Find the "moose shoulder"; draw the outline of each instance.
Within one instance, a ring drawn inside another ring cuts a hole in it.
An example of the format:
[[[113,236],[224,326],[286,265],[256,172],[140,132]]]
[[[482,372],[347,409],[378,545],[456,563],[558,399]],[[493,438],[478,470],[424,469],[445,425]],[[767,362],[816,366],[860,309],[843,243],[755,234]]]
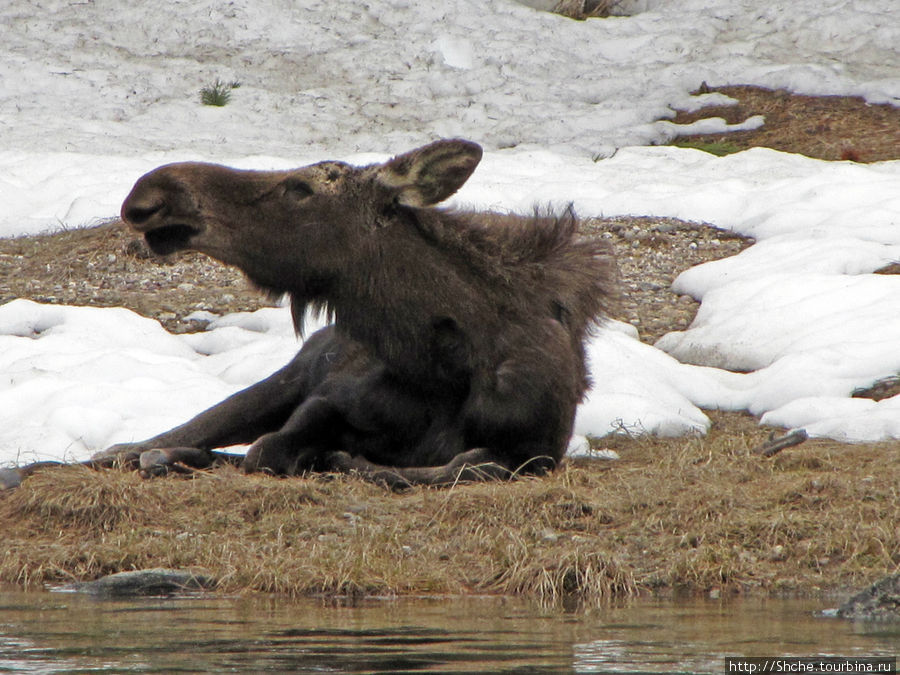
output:
[[[311,336],[287,367],[172,430],[143,442],[110,448],[94,458],[96,463],[126,459],[152,472],[177,463],[200,467],[213,462],[214,449],[237,443],[252,443],[242,468],[288,475],[310,470],[352,470],[393,485],[413,483],[435,484],[549,470],[561,459],[570,436],[576,407],[588,385],[583,342],[613,293],[615,270],[609,249],[601,239],[581,237],[573,211],[529,217],[495,216],[434,208],[461,187],[481,160],[481,147],[465,140],[442,140],[398,156],[385,163],[359,168],[332,160],[285,172],[240,171],[216,165],[192,163],[165,165],[140,178],[122,206],[122,217],[158,254],[191,249],[238,267],[262,289],[289,294],[298,331],[307,307],[330,312],[335,323]]]

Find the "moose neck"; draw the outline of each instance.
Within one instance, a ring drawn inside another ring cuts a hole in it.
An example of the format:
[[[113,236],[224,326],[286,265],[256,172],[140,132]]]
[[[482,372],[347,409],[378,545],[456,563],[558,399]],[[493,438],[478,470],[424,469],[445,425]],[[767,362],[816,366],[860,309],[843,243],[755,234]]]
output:
[[[338,330],[368,347],[398,375],[412,382],[439,380],[458,380],[477,365],[471,362],[472,354],[483,354],[491,349],[480,336],[492,334],[489,328],[497,319],[498,310],[493,275],[482,275],[478,251],[472,250],[451,231],[448,236],[455,241],[448,243],[446,233],[439,231],[444,223],[437,221],[423,232],[422,223],[402,222],[377,231],[347,259],[347,263],[321,289],[321,293],[307,299],[313,305],[324,302],[335,317]],[[436,219],[444,214],[426,214]],[[435,230],[442,239],[434,240]]]

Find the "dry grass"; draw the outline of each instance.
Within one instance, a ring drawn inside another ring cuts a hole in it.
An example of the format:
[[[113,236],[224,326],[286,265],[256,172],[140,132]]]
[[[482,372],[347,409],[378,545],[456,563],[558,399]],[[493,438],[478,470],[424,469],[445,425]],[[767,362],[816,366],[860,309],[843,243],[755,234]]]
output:
[[[738,105],[707,107],[692,113],[678,112],[672,121],[678,124],[687,124],[703,118],[720,117],[733,125],[755,115],[765,115],[765,124],[759,129],[751,131],[682,136],[672,142],[680,145],[725,144],[739,150],[755,147],[765,147],[821,159],[869,162],[897,159],[900,154],[900,108],[888,104],[872,105],[857,97],[835,96],[818,97],[793,94],[784,90],[772,90],[751,86],[742,85],[708,88],[693,93],[720,92],[738,100]]]
[[[647,591],[812,592],[856,586],[870,582],[900,567],[900,447],[895,443],[858,447],[816,440],[767,460],[750,453],[766,434],[745,416],[720,413],[710,437],[691,440],[618,439],[613,443],[624,459],[616,463],[571,463],[548,478],[460,486],[447,490],[417,488],[398,495],[351,477],[276,479],[223,469],[191,479],[172,478],[144,481],[132,473],[74,468],[52,469],[31,477],[20,489],[0,495],[0,528],[4,533],[0,580],[27,586],[90,579],[113,572],[153,567],[182,568],[211,574],[224,592],[269,592],[293,595],[404,595],[489,593],[523,595],[548,603],[594,603]]]
[[[552,10],[555,13],[577,20],[585,20],[591,18],[602,18],[610,16],[613,10],[620,4],[620,0],[559,0]]]

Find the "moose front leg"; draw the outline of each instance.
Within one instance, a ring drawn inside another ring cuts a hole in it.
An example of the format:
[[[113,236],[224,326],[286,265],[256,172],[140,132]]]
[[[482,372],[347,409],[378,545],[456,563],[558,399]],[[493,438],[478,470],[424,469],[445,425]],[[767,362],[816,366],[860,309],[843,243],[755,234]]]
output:
[[[301,351],[289,364],[269,377],[233,395],[196,416],[184,424],[144,441],[115,445],[94,455],[89,462],[94,467],[123,466],[153,473],[161,471],[152,469],[179,463],[198,468],[211,465],[218,455],[212,449],[233,445],[251,443],[264,434],[281,427],[301,402],[308,385],[308,362]],[[144,459],[144,453],[154,451]]]
[[[230,464],[238,467],[244,459],[244,455],[205,450],[197,448],[179,447],[146,450],[140,453],[137,467],[143,477],[149,477],[166,475],[171,472],[180,473],[192,473],[194,469],[201,469],[208,468],[214,464]]]

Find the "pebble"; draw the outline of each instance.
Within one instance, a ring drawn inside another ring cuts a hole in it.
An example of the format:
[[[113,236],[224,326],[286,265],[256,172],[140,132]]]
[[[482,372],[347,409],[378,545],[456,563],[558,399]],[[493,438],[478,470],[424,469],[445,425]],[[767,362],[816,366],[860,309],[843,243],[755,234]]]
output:
[[[769,557],[771,561],[784,561],[787,557],[787,553],[784,546],[780,545],[777,545],[772,548],[770,552]]]
[[[683,534],[679,541],[679,547],[684,548],[697,548],[700,543],[700,539],[695,535]]]
[[[746,563],[755,564],[758,562],[758,557],[748,551],[741,551],[738,556],[741,561]]]

